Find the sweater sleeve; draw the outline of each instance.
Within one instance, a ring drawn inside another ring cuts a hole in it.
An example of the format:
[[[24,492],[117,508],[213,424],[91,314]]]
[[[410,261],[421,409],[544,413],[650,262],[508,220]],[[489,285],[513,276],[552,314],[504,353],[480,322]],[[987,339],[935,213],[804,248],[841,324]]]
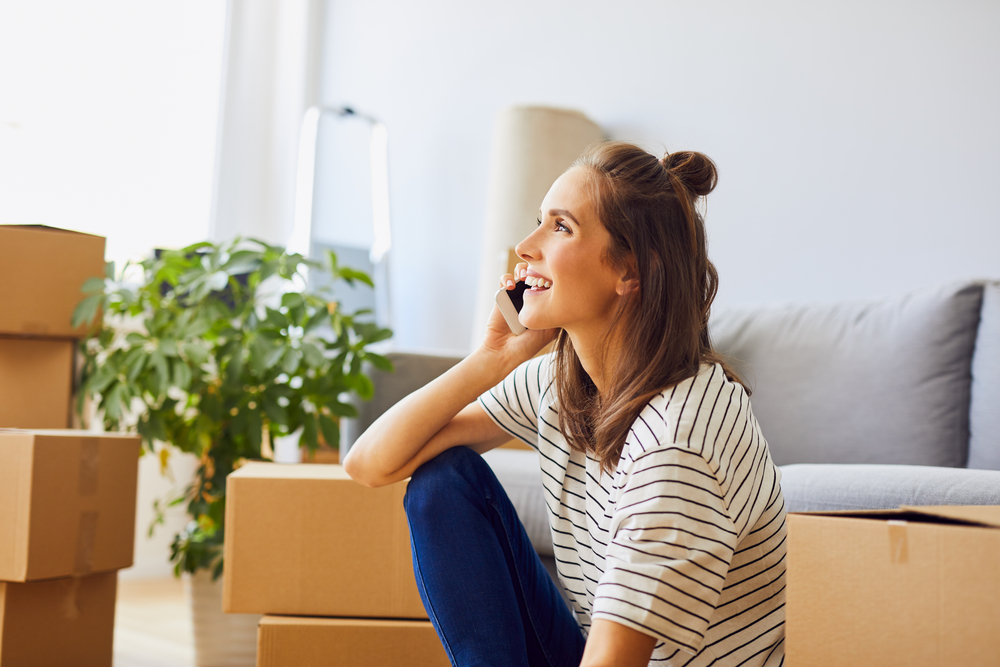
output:
[[[538,418],[540,402],[551,386],[549,371],[550,355],[545,355],[528,360],[521,364],[500,383],[479,398],[479,403],[494,421],[512,436],[537,449],[538,445]]]
[[[597,585],[592,617],[615,621],[670,643],[691,654],[700,651],[711,618],[720,598],[737,542],[737,533],[716,477],[703,457],[695,450],[672,443],[658,444],[641,452],[633,459],[627,448],[626,459],[617,476],[620,491],[612,519],[605,571]]]

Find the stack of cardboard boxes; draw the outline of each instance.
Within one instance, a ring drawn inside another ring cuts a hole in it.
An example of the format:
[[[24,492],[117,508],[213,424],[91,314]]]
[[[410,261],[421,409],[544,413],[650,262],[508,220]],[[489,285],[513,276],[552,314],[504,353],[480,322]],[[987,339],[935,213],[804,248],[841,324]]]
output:
[[[133,556],[139,439],[133,436],[93,434],[70,430],[74,352],[81,331],[70,328],[71,313],[83,296],[80,288],[86,279],[104,275],[104,238],[36,226],[0,226],[0,665],[26,667],[41,665],[111,666],[117,570],[132,565]]]
[[[0,225],[0,427],[47,429],[67,428],[71,422],[71,403],[74,353],[77,339],[85,333],[84,328],[71,328],[72,312],[84,296],[81,289],[87,278],[104,277],[104,237],[33,225]]]
[[[289,465],[253,461],[230,475],[227,482],[225,562],[223,609],[227,612],[264,614],[258,630],[258,667],[285,665],[370,667],[402,663],[412,667],[446,667],[450,663],[421,603],[413,573],[408,527],[402,504],[407,482],[374,489],[364,487],[351,480],[340,465],[309,464]]]
[[[1,666],[72,665],[79,667],[111,667],[117,570],[132,566],[133,557],[139,439],[133,436],[64,430],[28,430],[0,429],[0,662]]]

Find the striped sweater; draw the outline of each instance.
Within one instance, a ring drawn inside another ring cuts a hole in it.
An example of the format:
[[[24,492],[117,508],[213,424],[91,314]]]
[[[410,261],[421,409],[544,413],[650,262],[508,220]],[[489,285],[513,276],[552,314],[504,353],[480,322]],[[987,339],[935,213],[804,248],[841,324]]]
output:
[[[785,576],[785,508],[779,484],[780,472],[773,464],[743,387],[726,379],[721,366],[704,364],[698,374],[654,396],[633,422],[614,475],[602,474],[596,458],[571,449],[559,430],[559,409],[552,375],[553,355],[546,355],[524,362],[499,385],[480,397],[480,404],[502,429],[538,450],[558,573],[583,632],[588,632],[593,618],[612,620],[657,638],[650,666],[779,665],[783,663]]]

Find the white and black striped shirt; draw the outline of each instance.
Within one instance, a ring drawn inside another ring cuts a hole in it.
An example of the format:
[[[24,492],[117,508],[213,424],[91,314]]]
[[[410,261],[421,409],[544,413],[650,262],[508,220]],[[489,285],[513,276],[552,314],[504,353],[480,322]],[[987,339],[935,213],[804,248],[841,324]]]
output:
[[[779,484],[780,472],[773,464],[743,387],[726,379],[720,364],[704,365],[698,375],[669,388],[653,398],[634,421],[614,475],[601,474],[599,463],[591,456],[570,449],[560,432],[551,353],[528,361],[479,399],[482,406],[503,429],[538,450],[558,572],[583,631],[588,632],[593,617],[614,621],[658,638],[649,665],[779,665],[783,663],[785,576],[785,507]]]

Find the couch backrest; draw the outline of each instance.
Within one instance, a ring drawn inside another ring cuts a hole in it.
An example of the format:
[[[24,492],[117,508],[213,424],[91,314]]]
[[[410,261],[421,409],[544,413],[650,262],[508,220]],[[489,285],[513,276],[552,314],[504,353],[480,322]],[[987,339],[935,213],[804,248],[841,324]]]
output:
[[[1000,470],[1000,283],[994,282],[985,284],[980,321],[972,367],[972,378],[970,420],[970,437],[968,467],[973,468]]]
[[[733,309],[714,316],[709,327],[717,350],[737,361],[736,366],[755,391],[750,399],[775,463],[886,463],[964,467],[968,453],[971,365],[983,291],[983,282],[965,282],[898,298],[836,304]]]

